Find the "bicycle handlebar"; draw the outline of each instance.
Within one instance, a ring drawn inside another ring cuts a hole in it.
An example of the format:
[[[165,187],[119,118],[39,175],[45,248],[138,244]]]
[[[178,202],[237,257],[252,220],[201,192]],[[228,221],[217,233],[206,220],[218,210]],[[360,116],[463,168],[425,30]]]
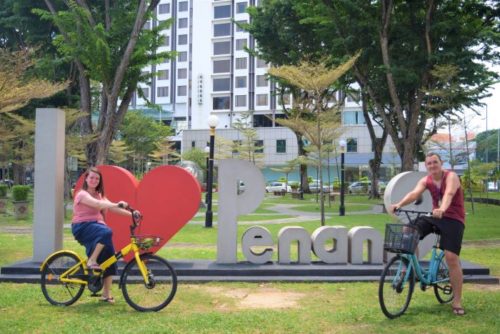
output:
[[[134,230],[138,227],[140,222],[142,218],[142,216],[138,210],[136,210],[129,205],[125,207],[122,203],[119,203],[119,207],[124,209],[130,212],[131,214],[132,221],[132,225],[130,226],[130,230],[132,235],[134,234]]]
[[[413,224],[413,223],[415,219],[410,218],[410,214],[417,214],[417,218],[421,216],[425,216],[432,217],[432,212],[423,211],[409,210],[399,208],[394,210],[394,214],[398,215],[401,213],[405,213],[407,217],[409,222]]]

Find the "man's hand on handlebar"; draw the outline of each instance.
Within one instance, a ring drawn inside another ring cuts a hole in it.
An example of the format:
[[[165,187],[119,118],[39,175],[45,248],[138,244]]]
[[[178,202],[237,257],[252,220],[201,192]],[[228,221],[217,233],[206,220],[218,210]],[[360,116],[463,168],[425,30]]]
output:
[[[392,204],[389,208],[389,210],[388,210],[390,214],[394,214],[401,208],[396,204]]]
[[[440,219],[443,217],[444,211],[438,208],[439,209],[433,209],[432,213],[432,217]]]

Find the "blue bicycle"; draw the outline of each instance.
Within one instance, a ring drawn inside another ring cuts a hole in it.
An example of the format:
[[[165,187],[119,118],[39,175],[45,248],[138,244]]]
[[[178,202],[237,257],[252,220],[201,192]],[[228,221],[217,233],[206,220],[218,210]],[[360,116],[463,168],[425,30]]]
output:
[[[379,285],[379,301],[382,311],[388,318],[393,319],[403,314],[407,309],[411,300],[415,285],[416,277],[420,282],[420,286],[423,292],[429,287],[433,287],[435,296],[440,303],[450,303],[453,298],[453,292],[450,284],[448,267],[444,258],[444,251],[439,249],[440,236],[436,233],[436,240],[428,264],[421,263],[415,253],[420,236],[414,224],[417,218],[423,215],[430,215],[432,213],[399,209],[395,213],[405,213],[410,224],[386,224],[384,250],[397,254],[386,265],[381,275]],[[417,216],[412,219],[411,214]],[[435,229],[435,233],[440,232]]]

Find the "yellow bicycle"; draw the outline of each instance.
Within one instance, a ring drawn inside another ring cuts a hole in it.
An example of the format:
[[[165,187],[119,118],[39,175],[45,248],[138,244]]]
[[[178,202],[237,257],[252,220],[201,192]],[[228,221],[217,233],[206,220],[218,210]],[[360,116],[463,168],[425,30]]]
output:
[[[132,222],[130,226],[131,242],[100,265],[101,269],[97,270],[88,269],[86,265],[87,260],[71,250],[64,250],[58,251],[48,256],[41,266],[41,288],[44,296],[51,304],[59,306],[68,306],[73,304],[81,297],[86,285],[94,297],[103,288],[103,274],[106,269],[131,252],[135,255],[132,260],[125,265],[120,277],[119,286],[127,303],[137,311],[159,311],[168,305],[174,298],[177,288],[177,276],[175,270],[168,261],[161,257],[147,252],[152,247],[158,244],[161,238],[153,236],[139,236],[134,234],[135,230],[139,225],[140,217],[132,213]],[[127,208],[131,213],[135,212],[131,207]]]

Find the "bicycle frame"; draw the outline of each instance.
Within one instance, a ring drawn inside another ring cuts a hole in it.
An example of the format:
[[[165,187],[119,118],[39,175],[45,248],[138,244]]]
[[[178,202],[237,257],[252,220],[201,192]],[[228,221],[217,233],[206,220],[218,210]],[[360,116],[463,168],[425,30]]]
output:
[[[449,281],[449,279],[437,280],[437,275],[438,269],[437,267],[444,256],[444,251],[440,250],[438,253],[437,249],[439,246],[440,237],[438,233],[436,236],[436,240],[433,247],[432,246],[431,258],[427,269],[423,269],[418,258],[416,254],[400,254],[400,256],[408,261],[408,266],[409,270],[405,273],[405,276],[403,284],[407,282],[411,274],[412,270],[414,270],[422,288],[429,285],[433,285],[444,282]],[[412,222],[416,220],[419,216],[426,213],[417,211],[409,210],[399,210],[405,213],[409,221]],[[418,215],[416,219],[412,220],[409,215],[411,213],[415,213]],[[401,271],[402,269],[400,265],[400,268],[398,268],[397,277],[400,277]]]
[[[101,269],[100,276],[108,268],[122,258],[132,252],[134,253],[134,257],[136,260],[140,271],[145,283],[149,285],[149,278],[147,269],[143,262],[139,259],[141,254],[134,235],[131,238],[131,243],[127,245],[118,252],[100,264]],[[62,250],[54,253],[43,262],[40,268],[40,271],[52,256],[56,255],[62,252],[69,252],[76,256],[80,261],[59,276],[60,281],[67,283],[88,284],[88,280],[70,277],[79,270],[80,266],[84,267],[84,272],[85,276],[89,275],[89,270],[86,266],[86,260],[79,256],[76,252],[66,250]]]

